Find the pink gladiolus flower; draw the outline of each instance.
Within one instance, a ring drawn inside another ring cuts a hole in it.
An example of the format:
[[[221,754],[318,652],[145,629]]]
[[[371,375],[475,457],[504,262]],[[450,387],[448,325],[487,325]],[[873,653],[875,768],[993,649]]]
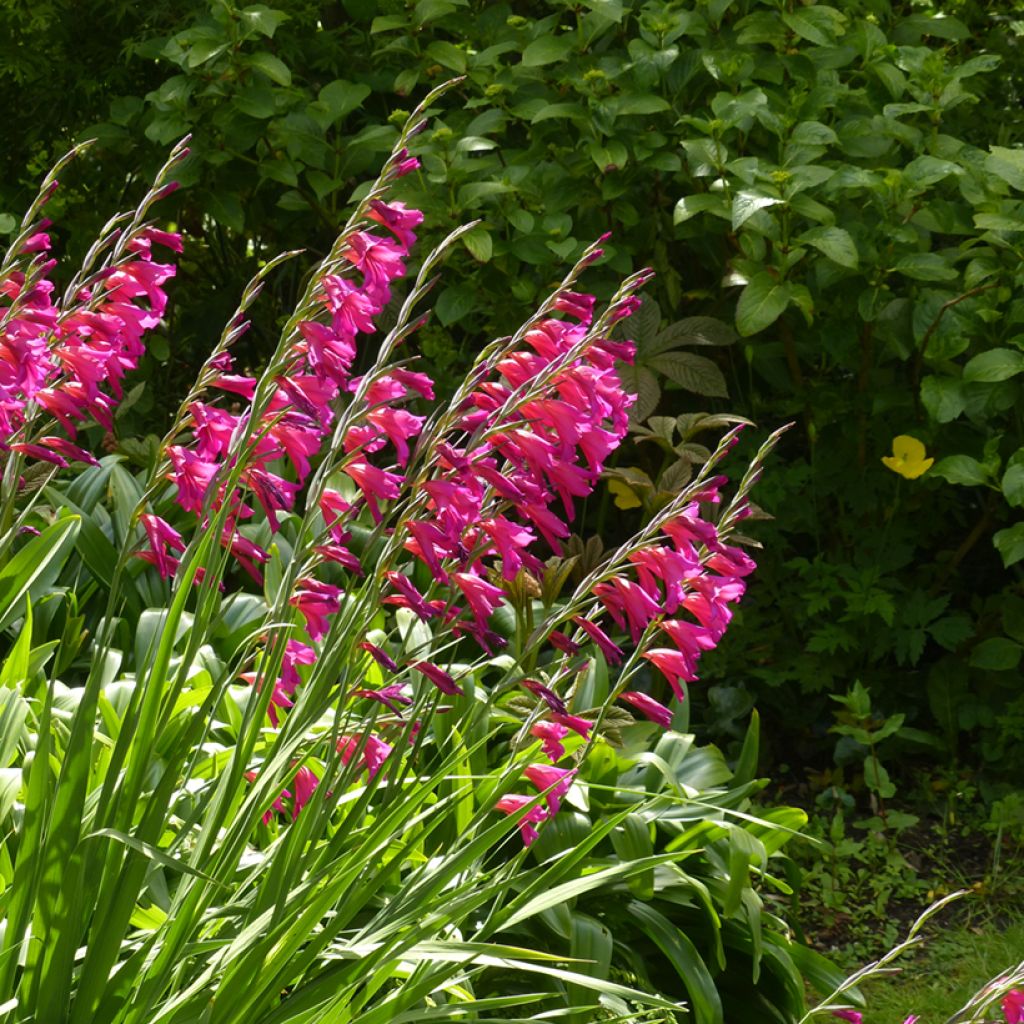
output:
[[[577,655],[581,649],[580,645],[571,640],[568,636],[560,631],[553,630],[550,634],[548,639],[552,646],[571,657]]]
[[[366,770],[371,780],[376,776],[394,748],[371,732],[365,739],[358,764],[361,769]],[[362,738],[351,736],[345,736],[338,741],[337,749],[344,764],[349,765],[359,749]]]
[[[402,261],[406,254],[406,249],[396,242],[364,232],[357,232],[349,238],[349,246],[344,255],[364,274],[366,294],[383,306],[390,300],[390,281],[405,275],[405,267]]]
[[[524,771],[524,776],[540,790],[545,791],[545,799],[550,815],[556,814],[577,773],[578,769],[561,769],[551,765],[531,764]]]
[[[671,710],[645,693],[634,691],[628,691],[620,694],[620,698],[633,706],[649,719],[667,729],[671,727],[672,715]]]
[[[385,706],[397,715],[402,715],[401,705],[409,705],[413,704],[413,699],[404,693],[404,683],[393,683],[375,690],[364,688],[355,690],[354,695],[373,700]]]
[[[564,726],[578,734],[585,739],[588,739],[593,727],[593,723],[581,717],[569,714],[561,714],[556,712],[551,715],[552,720],[558,724]]]
[[[572,620],[574,624],[581,628],[598,647],[607,661],[611,664],[619,664],[623,658],[623,651],[615,645],[603,630],[595,624],[580,616],[574,616]]]
[[[336,614],[339,609],[343,589],[308,577],[299,580],[295,594],[289,600],[289,604],[299,609],[306,620],[308,633],[313,640],[319,640],[329,632],[328,616]]]
[[[525,689],[544,700],[550,710],[559,714],[567,714],[567,708],[561,698],[548,687],[538,681],[527,679],[522,679],[519,684]]]
[[[1024,990],[1014,989],[1009,992],[1002,1000],[1002,1007],[1006,1020],[1007,1024],[1024,1024]]]
[[[464,695],[464,691],[459,687],[450,674],[429,662],[422,661],[413,663],[412,667],[424,675],[443,693],[450,695]]]
[[[629,629],[634,643],[638,643],[647,626],[662,613],[662,607],[641,586],[629,580],[616,576],[608,582],[595,585],[592,592],[600,599],[620,628],[625,628],[627,619]]]
[[[518,823],[524,845],[528,846],[540,836],[537,830],[533,827],[535,823],[540,823],[548,817],[546,810],[538,805],[529,808]],[[507,794],[496,803],[495,808],[508,815],[519,814],[533,802],[530,797],[517,794]]]
[[[148,514],[141,514],[140,519],[148,538],[154,558],[153,563],[161,576],[166,579],[174,575],[178,565],[178,560],[167,554],[168,549],[175,551],[182,552],[186,549],[186,545],[180,533],[159,516]]]
[[[860,1011],[852,1010],[835,1010],[831,1012],[833,1016],[847,1021],[851,1024],[862,1024],[862,1019],[863,1015]]]
[[[381,648],[369,642],[363,641],[358,646],[362,649],[368,652],[379,665],[389,671],[396,673],[400,670],[398,664]]]
[[[298,770],[293,781],[294,793],[292,816],[293,820],[297,817],[304,807],[308,804],[321,780],[308,766],[302,766]]]
[[[407,249],[411,249],[416,241],[416,234],[411,230],[423,222],[423,215],[420,211],[408,208],[401,202],[386,203],[379,200],[371,200],[369,217],[387,227],[393,232],[400,243]]]
[[[485,622],[496,608],[500,607],[505,596],[505,591],[472,574],[455,572],[450,576],[464,595],[476,619],[480,622]]]
[[[275,811],[281,814],[287,812],[283,801],[292,797],[291,791],[284,789],[273,802],[270,809],[269,807],[262,816],[262,821],[267,826],[273,819]],[[245,773],[245,778],[250,782],[256,781],[257,775],[256,771],[249,771]]]
[[[541,720],[534,723],[530,730],[531,734],[542,741],[543,752],[553,761],[558,762],[565,754],[565,748],[562,741],[570,732],[568,728],[555,722],[545,720]]]
[[[685,696],[684,682],[692,682],[697,679],[693,658],[681,652],[672,649],[662,648],[653,648],[643,653],[642,657],[656,665],[668,681],[678,699],[683,700]]]
[[[381,522],[382,517],[378,503],[379,500],[393,500],[399,498],[402,479],[399,475],[388,472],[370,464],[363,459],[356,459],[343,466],[343,471],[355,481],[367,502],[375,522]]]

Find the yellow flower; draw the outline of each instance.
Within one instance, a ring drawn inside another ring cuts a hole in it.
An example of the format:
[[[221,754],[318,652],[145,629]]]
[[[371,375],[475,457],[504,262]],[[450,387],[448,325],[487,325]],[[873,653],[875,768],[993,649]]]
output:
[[[881,461],[891,470],[908,479],[915,479],[921,476],[934,464],[934,458],[925,458],[925,447],[923,443],[914,437],[903,435],[893,438],[893,455],[883,457]]]

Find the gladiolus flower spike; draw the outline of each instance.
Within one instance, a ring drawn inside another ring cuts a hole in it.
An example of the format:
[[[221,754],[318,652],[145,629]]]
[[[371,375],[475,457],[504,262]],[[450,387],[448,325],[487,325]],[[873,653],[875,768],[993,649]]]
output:
[[[435,643],[397,658],[357,634],[359,678],[339,691],[356,708],[385,716],[381,728],[395,728],[415,695],[439,690],[444,711],[460,706],[463,688],[439,662],[445,635],[461,647],[443,663],[464,662],[467,644],[491,654],[506,643],[491,620],[510,601],[522,574],[544,575],[546,556],[560,552],[579,502],[592,493],[610,456],[626,436],[632,402],[616,367],[633,359],[633,343],[611,339],[612,325],[630,315],[648,272],[633,275],[599,316],[593,296],[574,290],[577,275],[601,254],[592,246],[538,314],[515,336],[489,345],[448,407],[429,419],[415,410],[435,394],[429,376],[390,355],[419,322],[403,306],[399,327],[373,343],[378,362],[360,378],[353,375],[357,354],[406,271],[422,213],[386,199],[386,183],[413,168],[414,157],[394,155],[311,283],[295,323],[259,380],[237,372],[228,345],[246,326],[238,314],[165,448],[164,472],[179,510],[174,521],[149,511],[139,519],[148,546],[141,554],[165,579],[178,575],[188,549],[178,521],[184,518],[213,536],[258,583],[271,554],[244,527],[264,520],[274,535],[304,506],[300,536],[320,531],[282,599],[293,611],[277,678],[263,679],[265,663],[240,676],[264,691],[272,727],[296,712],[309,677],[342,611],[360,590],[347,575],[373,579],[385,608],[399,607],[427,623]],[[697,677],[699,658],[721,640],[755,564],[726,538],[744,513],[750,472],[717,526],[701,516],[701,504],[719,504],[723,477],[710,475],[733,441],[728,438],[691,486],[639,535],[592,573],[538,634],[546,658],[565,671],[521,685],[539,701],[528,730],[535,759],[523,773],[544,795],[543,805],[510,793],[495,808],[518,816],[524,843],[533,842],[539,825],[557,811],[579,768],[556,767],[570,744],[586,753],[601,716],[578,714],[558,689],[591,650],[626,669],[616,695],[639,714],[667,729],[672,709],[626,683],[641,666],[657,668],[678,700]],[[152,262],[152,245],[180,249],[178,236],[143,228],[117,264],[89,282],[89,296],[67,314],[52,305],[45,277],[0,279],[10,305],[0,340],[0,424],[17,433],[33,400],[64,425],[70,435],[86,416],[109,425],[123,379],[142,353],[141,336],[159,323],[173,267]],[[338,741],[336,755],[374,780],[396,748],[370,730]],[[9,444],[21,455],[63,462],[86,455],[69,442],[46,435]],[[270,811],[299,813],[314,793],[319,778],[304,766]],[[350,549],[356,521],[383,541],[371,566]],[[48,239],[38,238],[28,247],[44,260]],[[419,273],[425,281],[435,253]]]

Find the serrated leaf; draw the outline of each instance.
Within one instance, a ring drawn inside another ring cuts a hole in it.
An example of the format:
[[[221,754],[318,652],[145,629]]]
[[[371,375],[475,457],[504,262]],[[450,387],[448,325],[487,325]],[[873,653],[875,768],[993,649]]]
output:
[[[687,352],[667,352],[655,356],[646,362],[649,367],[690,391],[709,397],[729,397],[725,379],[717,365],[708,358]]]
[[[734,344],[737,338],[736,332],[730,324],[712,317],[699,316],[686,318],[669,325],[654,338],[650,345],[645,348],[645,354],[655,354],[684,345],[715,346],[724,346]]]
[[[607,481],[608,488],[613,497],[613,501],[616,507],[625,510],[641,507],[642,503],[635,491],[624,481],[613,477]]]
[[[650,370],[642,366],[635,366],[628,364],[619,364],[618,371],[624,390],[628,393],[637,395],[636,400],[630,411],[631,418],[637,422],[645,420],[654,412],[660,398],[660,388],[656,378]]]

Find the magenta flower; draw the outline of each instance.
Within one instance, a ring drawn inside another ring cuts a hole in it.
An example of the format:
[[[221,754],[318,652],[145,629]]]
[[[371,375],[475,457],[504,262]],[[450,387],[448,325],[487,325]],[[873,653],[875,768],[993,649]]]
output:
[[[524,678],[520,683],[523,688],[544,700],[550,710],[558,714],[567,714],[566,705],[558,695],[548,687],[538,681]]]
[[[371,780],[376,776],[394,748],[371,732],[362,744],[362,750],[359,756],[358,766],[367,772]],[[344,764],[349,765],[359,750],[361,743],[360,737],[350,736],[344,736],[338,741],[337,749]]]
[[[648,695],[638,691],[627,691],[620,694],[620,698],[633,706],[649,719],[667,729],[671,727],[672,714],[671,710]]]
[[[524,776],[540,790],[545,792],[545,801],[550,815],[554,816],[558,811],[565,795],[568,791],[579,769],[561,769],[552,765],[530,764],[524,771]]]
[[[319,777],[308,766],[302,766],[298,770],[293,781],[294,793],[292,816],[294,820],[311,799],[320,781]]]
[[[396,673],[400,670],[398,664],[381,648],[369,642],[363,641],[358,646],[362,649],[368,652],[379,665],[388,671]]]
[[[1014,989],[1009,992],[1002,1000],[1002,1007],[1006,1020],[1007,1024],[1024,1024],[1024,990]]]
[[[683,700],[685,696],[684,682],[694,682],[697,678],[694,666],[694,659],[686,654],[669,648],[652,648],[642,654],[642,657],[654,664],[662,673],[668,681],[678,699]]]
[[[565,748],[562,742],[570,731],[566,726],[547,720],[539,720],[533,724],[530,730],[530,734],[541,740],[543,753],[555,763],[565,755]]]
[[[314,641],[322,639],[330,629],[327,617],[337,613],[344,592],[341,588],[319,581],[314,578],[306,577],[298,581],[295,594],[289,599],[289,604],[299,609],[306,620],[308,634]]]
[[[524,845],[528,846],[540,836],[534,825],[545,820],[548,815],[545,809],[540,806],[528,807],[533,802],[531,798],[523,795],[515,794],[507,794],[496,803],[495,808],[507,815],[522,814],[525,808],[529,807],[518,823]]]
[[[159,516],[144,513],[139,517],[150,543],[152,559],[146,558],[149,553],[143,552],[140,556],[152,561],[161,576],[166,579],[173,576],[178,566],[178,560],[168,554],[168,550],[182,552],[186,549],[186,545],[180,533]]]
[[[451,579],[457,585],[469,604],[473,614],[480,623],[486,621],[490,616],[503,602],[506,595],[504,591],[473,574],[456,572],[451,575]]]
[[[449,695],[465,695],[463,691],[454,680],[451,675],[430,662],[420,661],[411,666],[425,675],[442,693]]]
[[[593,723],[581,717],[569,714],[563,714],[556,712],[551,715],[551,719],[556,723],[576,733],[585,739],[589,739],[593,727]]]

